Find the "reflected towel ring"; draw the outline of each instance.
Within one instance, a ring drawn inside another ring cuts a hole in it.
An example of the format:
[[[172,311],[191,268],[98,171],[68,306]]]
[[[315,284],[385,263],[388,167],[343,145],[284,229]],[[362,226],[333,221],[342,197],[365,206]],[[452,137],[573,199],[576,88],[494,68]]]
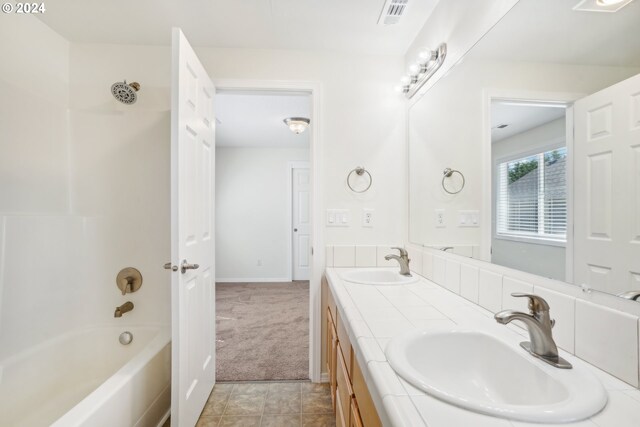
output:
[[[353,192],[358,193],[363,193],[367,191],[368,191],[372,184],[372,177],[369,171],[367,171],[364,167],[358,166],[350,171],[347,177],[347,184],[348,186]],[[369,183],[366,188],[362,190],[358,190],[354,189],[350,182],[351,176],[354,172],[359,176],[363,176],[366,172],[369,178]]]
[[[465,177],[460,171],[451,169],[452,168],[446,168],[443,172],[442,184],[443,190],[449,194],[457,194],[462,191],[465,185]],[[450,191],[446,188],[445,183],[445,179],[450,177],[455,173],[459,174],[462,179],[462,184],[460,188],[456,191]]]

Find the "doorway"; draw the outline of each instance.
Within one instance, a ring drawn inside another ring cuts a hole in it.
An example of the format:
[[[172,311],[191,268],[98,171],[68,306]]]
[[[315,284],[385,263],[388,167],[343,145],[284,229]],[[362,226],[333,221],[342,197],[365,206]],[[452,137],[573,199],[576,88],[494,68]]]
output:
[[[312,220],[311,205],[310,131],[305,128],[292,130],[286,122],[288,118],[311,118],[311,94],[303,91],[229,90],[219,88],[216,97],[216,274],[216,314],[217,364],[216,377],[218,381],[264,381],[309,379],[309,324]]]
[[[494,99],[491,103],[490,115],[491,125],[491,177],[493,184],[491,190],[491,241],[490,262],[558,280],[566,280],[566,268],[570,250],[567,245],[571,219],[568,213],[571,202],[569,191],[571,180],[571,142],[568,137],[567,103],[504,99]]]

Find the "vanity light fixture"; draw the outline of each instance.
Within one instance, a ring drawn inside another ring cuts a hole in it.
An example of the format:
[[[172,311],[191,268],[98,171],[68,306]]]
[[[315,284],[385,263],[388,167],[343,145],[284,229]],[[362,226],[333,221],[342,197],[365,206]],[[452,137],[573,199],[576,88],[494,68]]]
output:
[[[435,51],[427,49],[420,52],[415,63],[410,66],[408,70],[408,75],[403,76],[400,80],[400,85],[396,87],[396,91],[405,94],[408,99],[411,99],[418,91],[442,65],[446,56],[446,44],[442,43]]]
[[[310,119],[302,117],[291,117],[283,120],[284,122],[293,133],[298,134],[304,132],[310,123]]]

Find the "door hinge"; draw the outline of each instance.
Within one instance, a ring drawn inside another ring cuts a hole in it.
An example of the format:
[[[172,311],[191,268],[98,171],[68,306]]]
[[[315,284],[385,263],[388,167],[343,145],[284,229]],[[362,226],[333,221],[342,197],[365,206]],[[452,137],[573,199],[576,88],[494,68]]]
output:
[[[311,248],[311,254],[313,257],[314,254],[314,250],[312,246]]]

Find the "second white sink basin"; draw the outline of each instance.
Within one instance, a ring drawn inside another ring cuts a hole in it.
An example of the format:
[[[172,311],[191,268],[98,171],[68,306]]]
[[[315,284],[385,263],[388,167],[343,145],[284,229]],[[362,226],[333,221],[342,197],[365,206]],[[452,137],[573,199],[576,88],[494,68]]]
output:
[[[340,275],[342,279],[354,283],[376,285],[403,285],[417,282],[419,278],[415,276],[405,276],[400,274],[398,269],[373,268],[371,269],[356,269],[341,273]]]
[[[419,389],[439,399],[467,409],[486,414],[515,420],[542,423],[562,423],[583,420],[598,412],[607,404],[607,394],[599,380],[586,370],[579,367],[568,369],[555,368],[535,358],[520,348],[517,342],[510,343],[481,332],[456,330],[438,332],[417,330],[392,339],[386,349],[386,355],[393,369],[404,379]]]

